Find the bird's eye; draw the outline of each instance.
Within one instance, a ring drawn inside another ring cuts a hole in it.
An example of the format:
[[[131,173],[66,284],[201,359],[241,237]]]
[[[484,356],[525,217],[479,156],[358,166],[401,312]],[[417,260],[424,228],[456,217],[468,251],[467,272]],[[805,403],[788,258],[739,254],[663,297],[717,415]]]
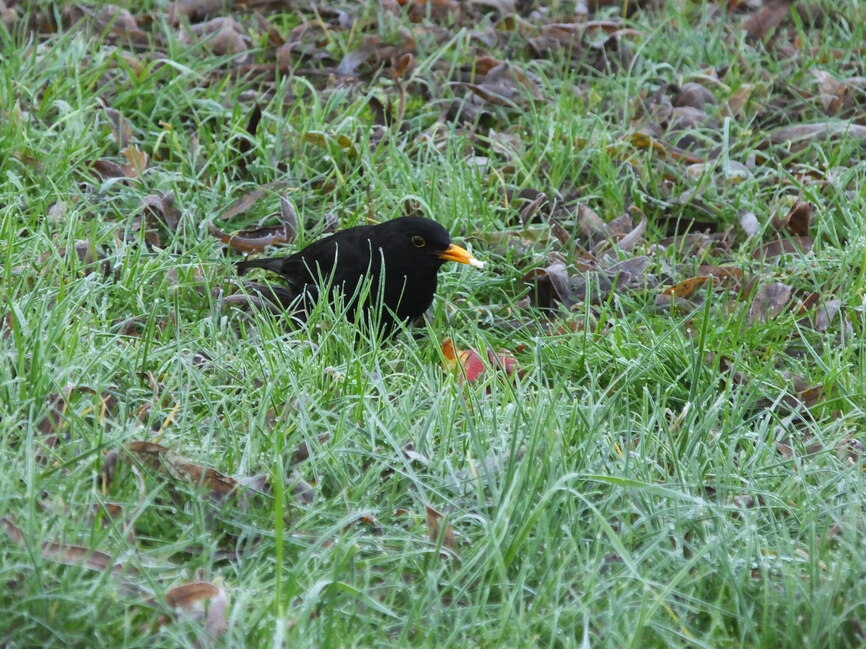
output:
[[[423,237],[418,235],[414,235],[411,239],[413,245],[418,248],[425,247],[426,243]]]

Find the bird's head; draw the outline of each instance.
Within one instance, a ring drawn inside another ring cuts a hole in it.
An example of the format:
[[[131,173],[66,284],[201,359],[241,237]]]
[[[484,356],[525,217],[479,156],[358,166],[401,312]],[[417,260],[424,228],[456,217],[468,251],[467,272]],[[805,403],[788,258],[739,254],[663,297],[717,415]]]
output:
[[[421,264],[438,266],[447,261],[453,261],[481,268],[485,265],[462,247],[452,244],[448,231],[437,222],[423,217],[408,216],[398,218],[386,223],[390,230],[389,236],[393,237],[396,249],[403,251],[406,256],[410,256]]]

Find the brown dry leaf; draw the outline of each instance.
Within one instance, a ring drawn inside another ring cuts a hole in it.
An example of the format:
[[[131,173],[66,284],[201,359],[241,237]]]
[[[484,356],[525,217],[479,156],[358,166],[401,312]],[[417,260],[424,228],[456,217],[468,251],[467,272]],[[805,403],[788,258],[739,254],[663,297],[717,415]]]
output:
[[[302,442],[294,451],[291,458],[291,463],[293,466],[301,463],[309,459],[311,452],[310,445],[306,442]],[[330,433],[321,433],[317,439],[319,444],[323,445],[330,441],[331,435]]]
[[[574,298],[571,291],[565,265],[561,262],[554,262],[547,267],[534,269],[523,276],[522,282],[532,285],[533,289],[530,293],[530,299],[533,306],[550,309],[556,308],[558,304],[562,304],[569,308],[574,304]]]
[[[840,81],[827,71],[821,70],[811,70],[818,83],[818,88],[819,92],[818,97],[821,102],[824,111],[826,115],[831,116],[837,115],[845,106],[846,102],[850,97],[848,84],[844,81]]]
[[[94,162],[91,167],[94,172],[103,179],[122,178],[129,178],[126,173],[126,170],[118,163],[105,159],[101,159]]]
[[[331,233],[335,232],[340,229],[340,219],[334,211],[328,211],[323,217],[324,227],[323,232],[327,233]]]
[[[133,136],[131,128],[128,121],[121,112],[107,105],[103,105],[103,110],[108,120],[111,125],[115,140],[119,150],[123,149],[130,145]]]
[[[785,254],[806,254],[812,249],[814,242],[810,237],[789,237],[785,239],[779,239],[771,241],[759,247],[752,252],[751,257],[757,260],[765,260],[775,258]]]
[[[731,94],[723,107],[723,112],[726,116],[735,117],[739,117],[743,112],[749,101],[756,90],[756,86],[752,84],[744,84]]]
[[[96,264],[102,261],[101,268],[102,272],[106,276],[110,275],[111,267],[105,254],[95,246],[92,242],[84,240],[75,240],[73,248],[75,255],[83,266],[83,272],[85,276],[94,272],[100,267]],[[65,251],[64,257],[68,256],[70,251]]]
[[[791,234],[798,238],[808,237],[809,231],[814,209],[814,207],[811,203],[802,201],[797,201],[784,218],[773,218],[773,225],[776,230],[780,232],[786,230]]]
[[[650,149],[661,156],[684,162],[690,164],[699,164],[707,162],[703,157],[689,152],[682,149],[665,143],[651,134],[641,131],[632,132],[628,137],[628,141],[637,148],[642,149]]]
[[[284,196],[280,196],[280,217],[285,229],[285,235],[288,243],[292,242],[296,239],[299,225],[297,213],[293,204]]]
[[[285,483],[288,490],[292,495],[296,503],[303,505],[309,505],[313,503],[315,499],[315,492],[313,486],[302,477],[297,471],[294,471],[286,478]]]
[[[793,449],[787,444],[780,442],[776,442],[776,447],[777,451],[787,459],[793,459],[794,455]]]
[[[0,321],[0,339],[7,340],[15,328],[15,319],[12,311],[7,311]]]
[[[520,221],[524,227],[529,226],[532,221],[534,216],[543,205],[548,202],[548,196],[542,192],[537,192],[532,196],[531,200],[526,200],[524,204],[519,211]]]
[[[399,5],[408,8],[408,17],[411,22],[419,23],[428,19],[428,18],[434,22],[444,20],[450,16],[459,17],[461,10],[461,3],[451,0],[396,0]]]
[[[241,33],[244,29],[232,16],[220,16],[207,21],[191,24],[188,30],[181,31],[180,41],[191,45],[197,38],[215,54],[219,56],[242,54],[248,50],[247,40]],[[249,56],[242,56],[235,59],[235,64],[243,64],[248,62]]]
[[[43,443],[50,448],[54,448],[59,440],[59,433],[66,423],[65,415],[69,398],[75,393],[85,393],[99,396],[101,400],[99,416],[101,422],[116,407],[117,401],[114,396],[104,392],[100,394],[90,386],[68,384],[60,392],[49,394],[45,400],[46,413],[36,425],[37,430],[43,435]]]
[[[442,547],[446,548],[453,551],[456,547],[456,539],[454,531],[450,524],[445,518],[445,515],[426,504],[425,507],[428,535],[431,542],[437,545],[441,542]]]
[[[704,275],[690,278],[678,283],[663,290],[661,295],[683,298],[687,298],[694,294],[696,290],[710,279],[710,275]]]
[[[47,412],[39,422],[36,427],[43,436],[43,443],[49,448],[54,448],[57,444],[59,440],[58,434],[65,422],[64,416],[66,411],[68,393],[65,389],[63,393],[52,393],[46,397],[46,404]]]
[[[742,269],[731,266],[715,266],[703,265],[698,268],[698,275],[682,281],[663,290],[661,294],[667,296],[678,298],[687,298],[692,296],[696,290],[709,280],[713,279],[713,288],[740,289],[744,276]]]
[[[95,571],[106,572],[116,575],[126,572],[135,572],[134,568],[128,568],[117,562],[108,554],[82,546],[62,544],[50,541],[44,541],[39,545],[41,555],[47,560],[64,565],[84,567]],[[0,520],[0,524],[8,536],[16,543],[25,548],[32,547],[33,543],[29,542],[20,529],[9,518],[4,516]]]
[[[606,223],[588,206],[584,204],[579,204],[577,210],[577,217],[578,225],[582,233],[589,238],[590,242],[594,242],[610,237],[610,232]]]
[[[702,109],[706,106],[712,106],[716,105],[717,101],[711,91],[704,86],[695,82],[686,82],[681,88],[679,92],[672,102],[674,107],[689,107]]]
[[[642,236],[646,229],[648,222],[647,216],[643,216],[637,226],[636,226],[624,236],[616,241],[615,248],[622,252],[631,252],[634,248],[641,240]],[[607,255],[614,254],[613,248],[605,253]]]
[[[406,459],[423,467],[429,467],[430,463],[428,458],[415,450],[413,442],[409,442],[402,448],[401,452]]]
[[[758,11],[747,18],[743,24],[743,28],[746,32],[747,40],[756,41],[763,40],[782,23],[783,20],[788,16],[793,0],[768,0]]]
[[[284,180],[273,181],[255,189],[234,201],[222,212],[218,218],[223,221],[231,219],[243,213],[262,198],[268,195],[275,190],[285,188],[287,184]]]
[[[759,288],[750,308],[748,319],[750,324],[759,323],[765,323],[777,316],[788,303],[792,295],[793,287],[779,282],[764,285]]]
[[[181,611],[196,621],[202,623],[204,630],[213,637],[217,637],[223,634],[228,628],[227,610],[228,606],[228,598],[225,589],[210,582],[194,582],[178,586],[168,591],[165,598],[168,605]]]
[[[813,323],[813,328],[819,332],[826,332],[830,327],[833,321],[839,314],[843,305],[842,301],[837,299],[832,299],[824,302],[819,306],[814,316]]]
[[[148,162],[148,155],[140,150],[134,145],[129,145],[120,152],[127,160],[128,164],[121,166],[125,176],[129,178],[138,179],[147,168]]]
[[[234,4],[233,0],[182,0],[173,4],[168,8],[166,13],[169,23],[173,25],[179,23],[184,17],[192,23],[198,22],[217,12],[224,10],[228,11],[232,8]]]
[[[95,18],[96,24],[100,30],[109,30],[110,35],[120,38],[127,39],[132,42],[143,44],[147,43],[149,39],[146,33],[140,29],[134,16],[127,10],[112,4],[106,4],[96,13]]]
[[[494,59],[497,63],[487,71],[477,83],[469,83],[465,86],[483,100],[491,104],[517,109],[527,101],[526,97],[527,93],[535,100],[542,100],[542,95],[540,89],[534,80],[526,73],[507,61],[499,62]]]
[[[232,249],[242,252],[260,252],[269,246],[285,244],[290,241],[284,224],[236,232],[230,235],[220,230],[217,226],[210,222],[207,227],[210,233]]]
[[[149,468],[163,473],[179,481],[192,485],[207,488],[213,496],[224,497],[233,493],[238,487],[238,481],[213,469],[193,463],[171,451],[167,448],[156,443],[143,441],[137,441],[126,444],[125,450]]]
[[[866,140],[866,125],[857,124],[844,121],[829,121],[807,124],[799,124],[787,127],[782,127],[769,132],[769,142],[773,144],[794,143],[800,143],[811,140],[817,141],[839,137],[844,137],[848,140]]]
[[[141,199],[140,206],[149,212],[149,214],[160,219],[164,222],[168,229],[172,231],[176,230],[181,214],[180,210],[175,205],[175,199],[173,190],[162,194],[151,194]]]

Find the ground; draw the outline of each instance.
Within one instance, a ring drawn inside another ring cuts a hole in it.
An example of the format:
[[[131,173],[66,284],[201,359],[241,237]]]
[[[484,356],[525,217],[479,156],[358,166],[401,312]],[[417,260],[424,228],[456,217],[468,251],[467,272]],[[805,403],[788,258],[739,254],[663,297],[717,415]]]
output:
[[[484,647],[859,647],[866,643],[864,385],[865,11],[859,2],[572,2],[407,0],[325,5],[272,0],[98,3],[13,2],[0,0],[0,273],[0,578],[0,643],[5,646]],[[245,255],[289,253],[335,229],[412,213],[437,219],[487,267],[445,266],[426,322],[383,342],[324,304],[299,328],[252,294],[232,266]]]

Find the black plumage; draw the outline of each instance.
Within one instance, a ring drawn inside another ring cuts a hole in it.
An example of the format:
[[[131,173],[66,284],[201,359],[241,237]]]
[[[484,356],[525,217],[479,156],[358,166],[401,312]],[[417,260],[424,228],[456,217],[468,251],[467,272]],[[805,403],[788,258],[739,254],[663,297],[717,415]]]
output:
[[[236,265],[241,274],[252,268],[262,268],[280,275],[288,284],[288,293],[271,292],[282,305],[294,304],[300,317],[324,294],[331,296],[342,295],[349,319],[354,320],[359,312],[369,317],[372,313],[381,330],[390,333],[396,322],[408,322],[420,317],[431,305],[437,286],[437,272],[443,264],[450,260],[482,267],[482,263],[461,247],[452,244],[447,230],[438,223],[426,218],[409,216],[374,225],[351,227],[317,241],[289,257],[244,260]],[[369,292],[363,282],[369,278]],[[359,304],[358,299],[361,294],[365,295]]]

